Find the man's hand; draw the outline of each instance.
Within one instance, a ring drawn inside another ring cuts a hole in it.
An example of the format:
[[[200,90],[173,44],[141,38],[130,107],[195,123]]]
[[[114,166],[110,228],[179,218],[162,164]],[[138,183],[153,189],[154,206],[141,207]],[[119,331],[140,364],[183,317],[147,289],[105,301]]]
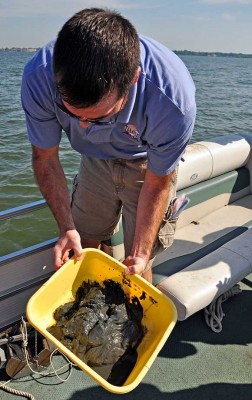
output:
[[[65,232],[65,233],[61,235],[54,248],[54,265],[56,270],[58,270],[69,258],[69,253],[72,249],[77,260],[79,259],[82,253],[81,239],[77,230],[69,230]]]
[[[142,274],[146,267],[148,262],[149,261],[141,257],[135,257],[129,256],[124,260],[123,264],[127,266],[125,273],[130,275],[137,274],[142,275]]]

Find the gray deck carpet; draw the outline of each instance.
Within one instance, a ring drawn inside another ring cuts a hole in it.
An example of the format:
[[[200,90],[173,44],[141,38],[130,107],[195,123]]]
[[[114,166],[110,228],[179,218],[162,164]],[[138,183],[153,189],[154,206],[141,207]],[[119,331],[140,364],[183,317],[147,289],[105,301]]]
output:
[[[241,282],[242,293],[231,298],[222,305],[225,315],[223,322],[223,331],[217,335],[205,325],[203,312],[199,312],[183,322],[178,322],[169,338],[148,373],[138,387],[133,391],[124,395],[118,395],[107,392],[82,371],[74,368],[71,376],[66,383],[61,383],[55,378],[41,378],[34,375],[10,382],[9,386],[16,389],[28,391],[33,394],[36,400],[111,400],[123,396],[124,400],[229,400],[247,400],[252,399],[252,274]],[[0,400],[16,400],[24,398],[0,390]],[[55,356],[54,361],[57,367],[66,362],[59,356]],[[8,378],[1,372],[0,377],[1,381]],[[61,376],[66,378],[66,373]]]

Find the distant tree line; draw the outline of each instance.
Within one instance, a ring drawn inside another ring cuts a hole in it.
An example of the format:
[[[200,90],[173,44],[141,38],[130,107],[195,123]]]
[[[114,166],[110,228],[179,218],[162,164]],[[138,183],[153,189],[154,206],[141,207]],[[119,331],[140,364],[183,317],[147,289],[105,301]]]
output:
[[[235,53],[229,52],[231,53],[215,52],[199,52],[184,50],[172,50],[178,55],[193,55],[203,56],[222,57],[226,57],[245,58],[252,58],[252,54]]]
[[[24,51],[31,52],[35,52],[39,50],[39,48],[31,47],[28,48],[28,47],[21,48],[17,47],[7,48],[8,47],[4,48],[0,48],[0,51],[15,51],[19,52]]]

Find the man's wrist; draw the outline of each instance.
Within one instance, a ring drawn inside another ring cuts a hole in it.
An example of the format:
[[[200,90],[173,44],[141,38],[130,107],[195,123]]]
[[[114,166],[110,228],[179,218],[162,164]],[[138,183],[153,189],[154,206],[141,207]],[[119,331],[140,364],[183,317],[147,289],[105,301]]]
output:
[[[67,232],[76,231],[76,227],[74,225],[70,224],[68,225],[63,226],[65,227],[60,227],[60,235],[65,235]]]
[[[148,262],[150,257],[150,253],[149,253],[142,251],[134,251],[130,253],[130,257],[135,258],[140,258],[145,261]]]

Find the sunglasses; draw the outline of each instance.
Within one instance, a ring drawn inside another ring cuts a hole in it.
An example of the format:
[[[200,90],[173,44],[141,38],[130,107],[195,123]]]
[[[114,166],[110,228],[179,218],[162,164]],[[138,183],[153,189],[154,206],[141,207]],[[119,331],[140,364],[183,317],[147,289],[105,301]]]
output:
[[[112,117],[108,120],[101,119],[97,119],[83,118],[74,114],[67,109],[63,104],[58,102],[56,98],[54,101],[57,107],[68,116],[78,120],[79,122],[83,122],[102,126],[115,124],[117,120],[119,114],[121,110],[120,108],[119,112],[116,115],[115,117]]]

